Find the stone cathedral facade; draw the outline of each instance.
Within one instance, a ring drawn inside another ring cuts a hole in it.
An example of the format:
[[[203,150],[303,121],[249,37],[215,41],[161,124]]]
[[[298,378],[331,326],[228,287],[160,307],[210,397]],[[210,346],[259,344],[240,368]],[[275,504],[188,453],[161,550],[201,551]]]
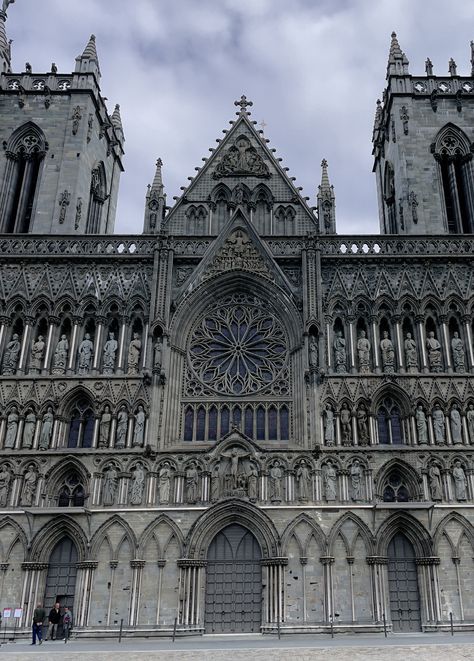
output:
[[[384,619],[393,631],[435,630],[448,626],[451,612],[456,628],[474,627],[474,290],[472,265],[474,214],[474,76],[459,75],[452,60],[447,75],[436,76],[428,59],[424,76],[409,74],[407,59],[393,34],[383,100],[378,102],[373,135],[374,170],[378,189],[381,235],[337,236],[334,193],[324,160],[316,207],[311,208],[250,116],[251,101],[240,98],[235,119],[172,206],[166,205],[160,160],[145,199],[144,233],[138,237],[112,234],[125,140],[118,105],[110,116],[100,92],[100,71],[94,36],[76,61],[74,73],[35,72],[27,62],[23,72],[12,72],[3,3],[0,19],[0,271],[0,607],[23,608],[18,625],[26,634],[37,602],[49,609],[56,600],[72,609],[77,635],[115,635],[121,622],[130,635],[168,635],[176,620],[177,632],[320,631],[331,626],[348,631],[380,631]]]

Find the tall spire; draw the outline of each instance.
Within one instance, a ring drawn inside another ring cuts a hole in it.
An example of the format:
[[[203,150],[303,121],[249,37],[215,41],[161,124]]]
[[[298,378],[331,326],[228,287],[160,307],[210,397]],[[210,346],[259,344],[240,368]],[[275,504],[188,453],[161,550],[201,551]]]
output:
[[[157,158],[155,174],[152,185],[148,187],[146,198],[144,224],[144,233],[157,233],[160,231],[162,222],[164,218],[166,209],[166,196],[164,192],[164,187],[162,177],[162,169],[163,163],[161,158]]]
[[[113,112],[110,118],[113,127],[114,127],[117,137],[122,144],[124,141],[124,135],[123,128],[120,111],[120,105],[116,104]]]
[[[330,183],[328,173],[328,164],[325,158],[321,163],[322,172],[321,175],[321,183],[318,188],[317,201],[319,228],[321,233],[330,234],[336,233],[335,212],[335,199],[334,188]]]
[[[11,49],[9,40],[7,39],[5,23],[7,18],[6,10],[9,8],[7,7],[15,1],[13,0],[3,0],[3,4],[0,10],[0,62],[1,72],[11,72]]]
[[[392,32],[387,69],[387,78],[391,75],[408,75],[408,60],[405,54],[401,49],[395,32]]]
[[[96,46],[96,37],[92,34],[82,54],[76,58],[76,66],[75,71],[78,73],[91,73],[95,74],[97,78],[100,78],[100,69]]]

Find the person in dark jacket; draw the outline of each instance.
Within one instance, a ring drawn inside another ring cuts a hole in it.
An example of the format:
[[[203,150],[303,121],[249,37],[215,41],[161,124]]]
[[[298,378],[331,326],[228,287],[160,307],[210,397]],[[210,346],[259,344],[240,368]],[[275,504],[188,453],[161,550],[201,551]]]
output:
[[[48,639],[55,640],[56,638],[58,625],[60,621],[61,616],[60,611],[60,604],[57,602],[51,610],[50,610],[48,618],[48,628],[47,635],[45,640],[47,641]]]
[[[45,618],[46,614],[44,609],[41,603],[38,603],[33,615],[32,632],[32,645],[36,645],[36,637],[40,646],[42,643],[42,632],[43,622]]]

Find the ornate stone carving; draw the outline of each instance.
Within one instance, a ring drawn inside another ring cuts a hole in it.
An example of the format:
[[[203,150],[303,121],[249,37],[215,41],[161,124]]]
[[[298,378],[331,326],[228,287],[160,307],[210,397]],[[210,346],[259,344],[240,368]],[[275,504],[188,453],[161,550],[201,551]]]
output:
[[[121,449],[125,447],[127,438],[128,420],[128,414],[125,406],[123,404],[118,412],[117,419],[117,425],[115,446],[117,449]]]
[[[350,470],[350,479],[351,495],[351,499],[356,502],[362,499],[362,472],[359,459],[354,459],[351,465]]]
[[[371,346],[369,341],[366,336],[366,332],[364,330],[360,330],[357,342],[357,348],[359,369],[361,373],[366,373],[370,372],[370,350]]]
[[[394,373],[395,359],[395,352],[393,344],[391,340],[387,331],[384,331],[382,340],[380,341],[380,345],[382,360],[383,369],[385,373]]]
[[[162,365],[162,343],[161,338],[157,338],[153,348],[154,353],[153,358],[154,364],[153,362],[155,370],[160,370]]]
[[[232,447],[228,453],[221,452],[221,457],[229,458],[228,466],[225,475],[225,495],[237,495],[241,492],[245,493],[246,487],[246,477],[243,465],[243,459],[248,458],[250,453],[237,447]]]
[[[110,432],[112,417],[109,405],[106,405],[100,419],[99,428],[99,437],[98,446],[101,448],[107,448],[109,445]]]
[[[432,462],[429,468],[428,472],[428,476],[430,496],[433,501],[441,501],[443,496],[442,490],[441,473],[438,463]]]
[[[79,105],[78,105],[74,107],[72,117],[72,135],[76,135],[78,131],[80,121],[82,117],[81,109]]]
[[[18,410],[14,405],[7,417],[7,424],[5,440],[4,445],[5,448],[12,449],[15,447],[15,443],[18,429],[18,425],[19,419]]]
[[[271,502],[281,502],[282,498],[282,487],[281,482],[283,474],[279,461],[277,459],[271,466],[269,472],[269,494]]]
[[[452,442],[455,444],[462,444],[462,423],[461,414],[457,405],[455,404],[451,407],[450,416],[450,425]]]
[[[216,167],[214,174],[214,178],[220,178],[228,176],[244,176],[267,177],[271,175],[268,167],[246,136],[242,135],[236,139],[234,144],[224,153]]]
[[[170,502],[171,488],[171,480],[172,474],[170,464],[166,460],[160,469],[158,477],[158,498],[160,504],[167,504]]]
[[[133,375],[137,374],[139,370],[139,364],[141,353],[141,348],[142,344],[139,334],[135,332],[131,341],[129,345],[128,358],[128,374]]]
[[[335,443],[335,424],[334,413],[330,405],[327,403],[324,413],[324,438],[326,446],[333,446]]]
[[[311,498],[310,486],[311,484],[311,479],[309,467],[306,461],[303,458],[297,467],[295,476],[296,478],[297,494],[298,500],[305,501]]]
[[[428,430],[427,421],[425,413],[421,404],[418,404],[415,413],[415,419],[417,431],[418,444],[424,444],[428,443]]]
[[[318,365],[318,348],[317,343],[315,338],[312,338],[309,347],[309,363],[311,368],[316,368]]]
[[[434,372],[438,372],[442,371],[441,354],[441,346],[438,340],[437,340],[433,331],[430,331],[426,340],[426,345],[428,353],[428,359],[430,371]]]
[[[338,373],[345,373],[347,368],[346,361],[346,343],[345,339],[342,335],[342,331],[336,331],[334,340],[333,344],[334,354],[335,371]]]
[[[64,374],[66,369],[69,350],[69,343],[66,335],[63,334],[57,344],[56,347],[53,358],[52,373],[58,375]]]
[[[198,488],[199,476],[196,465],[193,461],[188,467],[186,471],[185,478],[185,490],[186,502],[190,504],[196,503],[198,499]]]
[[[345,403],[344,403],[341,409],[340,414],[341,433],[343,445],[351,445],[352,441],[352,426],[351,422],[352,418],[351,413],[349,409]]]
[[[457,331],[454,331],[452,340],[451,341],[451,346],[453,362],[455,372],[465,372],[465,357],[464,344]]]
[[[34,464],[30,464],[28,467],[23,480],[23,486],[21,494],[21,504],[27,506],[31,506],[34,502],[36,494],[37,485],[38,481],[38,475]]]
[[[135,421],[133,437],[132,442],[132,447],[142,447],[144,442],[145,425],[146,417],[143,406],[139,404],[137,413],[135,415]]]
[[[21,346],[19,335],[17,333],[13,333],[11,340],[7,344],[5,350],[3,360],[3,368],[2,373],[5,375],[14,375],[18,362]]]
[[[64,223],[66,216],[67,208],[70,203],[71,194],[66,188],[60,195],[58,204],[60,208],[59,221],[60,225]]]
[[[467,500],[467,481],[465,472],[459,459],[454,462],[454,467],[452,473],[454,481],[455,495],[456,500],[461,501]]]
[[[82,197],[78,197],[76,203],[76,210],[74,228],[76,231],[79,227],[81,222],[82,214],[82,208],[83,202]]]
[[[50,444],[53,432],[54,418],[53,410],[51,406],[49,406],[43,417],[41,431],[39,439],[39,450],[47,450]]]
[[[44,358],[45,348],[46,347],[43,336],[39,335],[37,339],[32,346],[29,366],[30,372],[35,373],[39,372],[41,370],[42,364]]]
[[[466,414],[467,426],[468,426],[469,440],[471,444],[474,443],[474,404],[470,403]]]
[[[402,122],[404,134],[408,135],[409,130],[409,126],[408,124],[409,120],[409,116],[407,107],[404,104],[400,109],[400,118]]]
[[[86,333],[82,341],[79,346],[78,351],[79,360],[78,365],[78,373],[81,375],[87,375],[90,371],[94,350],[94,346],[89,333]]]
[[[406,332],[406,338],[404,344],[405,359],[406,369],[408,373],[416,373],[418,370],[418,364],[417,349],[415,341],[412,337],[410,332]]]
[[[110,375],[114,373],[116,354],[117,349],[118,345],[117,341],[113,332],[109,332],[108,339],[104,345],[103,356],[103,374]]]
[[[10,488],[10,484],[12,480],[12,476],[11,472],[9,468],[6,464],[0,465],[0,507],[4,507],[7,505]]]
[[[358,437],[359,445],[364,446],[368,445],[369,441],[368,416],[365,406],[362,403],[358,408],[356,413]]]
[[[323,469],[325,499],[329,502],[337,500],[337,472],[334,466],[331,461],[327,461]]]
[[[113,505],[115,501],[118,484],[118,475],[115,468],[111,463],[106,469],[104,473],[103,498],[103,506],[109,506]]]
[[[226,272],[230,270],[245,270],[262,276],[273,281],[274,276],[267,266],[260,252],[256,249],[248,235],[243,229],[237,229],[231,233],[215,256],[213,261],[208,267],[204,276],[205,280],[219,273]]]
[[[138,462],[135,467],[133,471],[133,476],[131,481],[130,490],[130,505],[141,505],[143,501],[144,490],[145,486],[145,473],[143,464],[140,462]]]
[[[35,413],[30,409],[26,414],[23,428],[22,447],[26,449],[31,449],[33,444],[34,437],[36,425],[36,418]]]
[[[445,418],[444,413],[438,404],[437,404],[433,410],[432,415],[433,426],[435,441],[438,444],[444,444],[446,439],[445,438]]]

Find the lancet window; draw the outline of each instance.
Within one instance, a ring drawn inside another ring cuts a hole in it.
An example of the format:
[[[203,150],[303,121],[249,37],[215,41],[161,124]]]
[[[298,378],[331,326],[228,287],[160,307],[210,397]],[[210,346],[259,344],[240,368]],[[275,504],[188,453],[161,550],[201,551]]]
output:
[[[86,233],[91,234],[97,233],[101,231],[101,223],[103,207],[104,203],[107,198],[105,172],[104,165],[100,163],[91,171],[91,181],[88,214],[86,226]]]

